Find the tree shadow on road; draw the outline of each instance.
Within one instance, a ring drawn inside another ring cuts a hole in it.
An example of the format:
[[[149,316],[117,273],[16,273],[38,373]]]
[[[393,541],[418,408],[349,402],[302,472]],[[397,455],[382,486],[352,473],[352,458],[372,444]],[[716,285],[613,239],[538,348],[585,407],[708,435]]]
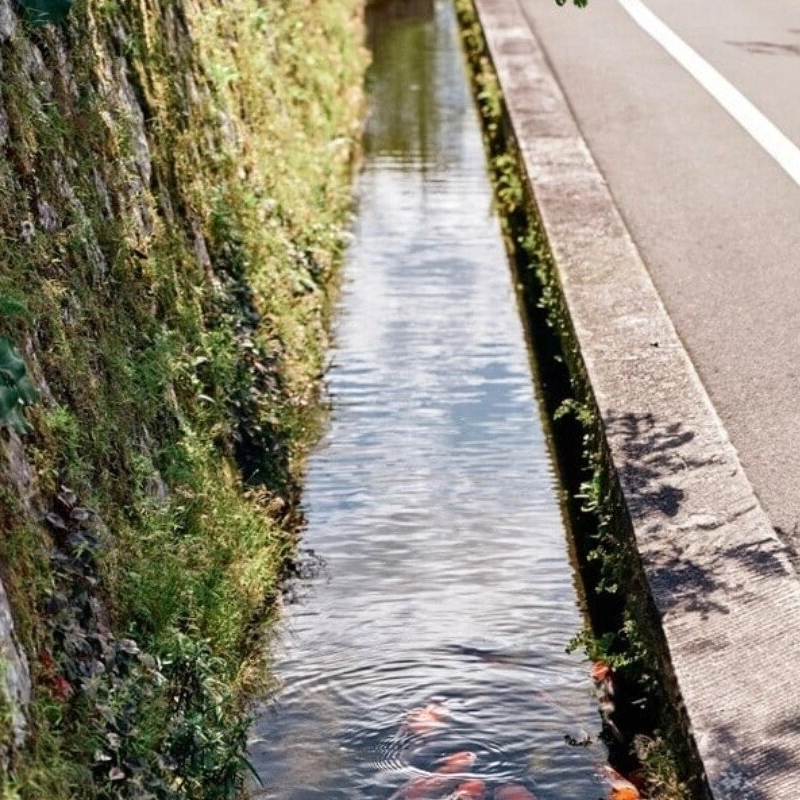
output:
[[[615,466],[631,520],[638,533],[652,538],[653,546],[642,548],[642,555],[653,597],[661,613],[677,611],[706,617],[712,613],[727,614],[730,598],[748,592],[747,581],[784,577],[787,569],[785,549],[776,537],[763,537],[757,540],[737,541],[726,546],[715,531],[754,509],[755,502],[734,512],[726,508],[711,508],[709,514],[688,516],[684,525],[665,525],[665,521],[675,522],[682,511],[693,480],[692,473],[713,465],[721,459],[718,455],[699,457],[695,433],[680,422],[660,422],[653,414],[610,413],[604,419],[606,435],[616,454]],[[708,478],[698,472],[697,481]]]
[[[774,796],[774,783],[779,777],[800,775],[800,753],[797,747],[797,739],[800,732],[800,719],[786,718],[776,722],[768,732],[778,737],[778,742],[760,742],[758,748],[743,748],[740,735],[730,726],[719,726],[710,730],[713,747],[725,764],[715,781],[724,791],[726,796],[734,796],[742,800],[771,800]],[[725,758],[729,753],[737,753],[736,761]],[[765,785],[764,779],[769,776],[769,785]],[[782,738],[786,744],[780,743]]]
[[[649,518],[653,513],[675,517],[686,494],[670,480],[676,473],[689,467],[703,465],[682,453],[682,449],[695,438],[695,434],[680,423],[659,424],[652,414],[617,413],[612,411],[604,419],[606,437],[623,454],[623,461],[615,465],[627,500],[628,510],[635,522]]]
[[[734,46],[743,49],[752,54],[765,55],[783,55],[800,56],[800,45],[792,43],[780,43],[761,41],[735,41],[727,40],[726,44]]]

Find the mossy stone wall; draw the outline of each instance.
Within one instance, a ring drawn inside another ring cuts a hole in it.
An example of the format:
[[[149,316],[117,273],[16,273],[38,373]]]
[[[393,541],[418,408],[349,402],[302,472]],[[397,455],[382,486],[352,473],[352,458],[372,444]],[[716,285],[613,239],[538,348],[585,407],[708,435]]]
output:
[[[232,797],[241,786],[247,719],[245,698],[269,686],[264,635],[301,522],[297,501],[303,458],[319,427],[319,384],[324,367],[330,302],[349,221],[352,174],[358,150],[364,59],[360,0],[77,0],[61,25],[32,26],[9,0],[0,0],[0,335],[19,348],[40,398],[22,411],[30,433],[0,425],[0,571],[10,602],[3,653],[5,689],[0,728],[7,765],[0,780],[0,797]]]

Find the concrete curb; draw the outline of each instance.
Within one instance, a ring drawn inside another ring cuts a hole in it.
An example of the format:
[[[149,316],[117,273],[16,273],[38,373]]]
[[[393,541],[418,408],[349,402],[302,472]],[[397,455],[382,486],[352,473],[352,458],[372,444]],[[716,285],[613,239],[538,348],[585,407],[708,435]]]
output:
[[[516,0],[474,0],[526,173],[551,250],[580,351],[600,413],[611,457],[619,478],[653,601],[659,614],[674,674],[710,788],[716,800],[797,800],[800,796],[800,691],[793,691],[794,677],[800,673],[800,583],[789,556],[760,505],[691,362],[678,337],[534,35]]]

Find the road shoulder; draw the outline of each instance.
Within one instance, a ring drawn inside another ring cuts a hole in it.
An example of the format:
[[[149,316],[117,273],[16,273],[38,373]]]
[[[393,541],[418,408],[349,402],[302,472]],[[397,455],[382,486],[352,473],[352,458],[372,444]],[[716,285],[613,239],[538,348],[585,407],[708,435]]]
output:
[[[673,671],[711,791],[716,799],[795,800],[800,794],[800,696],[782,689],[800,667],[800,584],[789,557],[757,499],[725,431],[670,320],[536,40],[517,5],[507,0],[474,0],[503,92],[507,111],[533,197],[550,246],[575,337],[601,420],[653,601],[657,608]]]

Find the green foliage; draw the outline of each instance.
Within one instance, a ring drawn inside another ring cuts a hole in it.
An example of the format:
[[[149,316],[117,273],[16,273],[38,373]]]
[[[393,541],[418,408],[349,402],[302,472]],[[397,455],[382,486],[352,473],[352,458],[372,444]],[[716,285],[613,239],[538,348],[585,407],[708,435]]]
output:
[[[249,718],[240,713],[240,704],[230,687],[220,676],[225,676],[226,664],[214,656],[210,643],[176,632],[162,658],[163,672],[168,688],[167,720],[161,735],[164,742],[163,752],[175,775],[186,776],[176,797],[203,800],[225,800],[239,795],[244,783],[243,769],[252,770],[246,758]]]
[[[27,304],[22,297],[6,294],[0,295],[0,319],[8,320],[15,318],[21,318],[30,321],[31,317]]]
[[[588,4],[588,0],[573,0],[573,4],[577,7],[582,8],[586,7]],[[560,6],[567,4],[568,0],[555,0],[556,4]]]
[[[652,651],[643,640],[639,625],[631,616],[626,615],[625,620],[619,629],[597,634],[588,624],[570,640],[566,648],[567,653],[583,650],[591,662],[602,661],[609,665],[617,674],[625,674],[629,685],[638,687],[644,697],[658,690],[657,669]]]
[[[495,196],[506,214],[512,214],[522,207],[525,198],[523,188],[514,158],[508,154],[496,155],[492,162],[495,176]]]
[[[595,413],[589,404],[577,400],[573,398],[569,398],[562,401],[554,413],[552,418],[556,422],[568,416],[573,416],[581,425],[586,431],[595,423],[596,419]]]
[[[607,632],[600,636],[596,636],[591,627],[587,626],[571,638],[566,648],[566,652],[570,654],[580,650],[584,651],[590,661],[603,661],[613,668],[618,668],[623,664],[613,650],[617,635],[613,632]]]
[[[22,414],[24,408],[38,401],[39,395],[28,376],[25,363],[19,351],[6,337],[0,336],[0,424],[7,424],[21,435],[29,432],[29,427]]]
[[[223,8],[211,0],[183,4],[162,0],[128,3],[100,0],[85,14],[68,15],[58,39],[24,25],[4,43],[0,72],[0,111],[8,124],[7,150],[0,167],[0,326],[8,344],[0,386],[17,394],[6,421],[21,430],[23,411],[32,424],[25,451],[37,496],[20,498],[10,480],[0,486],[0,560],[35,684],[28,749],[0,779],[0,798],[233,798],[241,785],[249,693],[270,687],[264,634],[301,522],[297,502],[304,457],[318,429],[318,401],[330,300],[349,216],[364,63],[358,0],[231,0]],[[24,410],[34,398],[12,342],[24,339],[36,356],[36,373],[48,387],[47,402]],[[59,8],[41,1],[42,22],[56,17]],[[48,507],[47,528],[27,509]],[[47,223],[30,221],[33,208],[46,210]],[[31,70],[31,37],[37,46],[36,71]]]
[[[647,796],[659,800],[691,800],[698,795],[693,792],[687,782],[682,780],[669,735],[656,730],[652,736],[639,735],[634,738],[633,746],[635,754],[642,764],[642,771],[646,778]]]
[[[51,23],[55,23],[63,21],[73,4],[73,0],[17,0],[23,9],[28,20],[35,25],[43,25]]]

